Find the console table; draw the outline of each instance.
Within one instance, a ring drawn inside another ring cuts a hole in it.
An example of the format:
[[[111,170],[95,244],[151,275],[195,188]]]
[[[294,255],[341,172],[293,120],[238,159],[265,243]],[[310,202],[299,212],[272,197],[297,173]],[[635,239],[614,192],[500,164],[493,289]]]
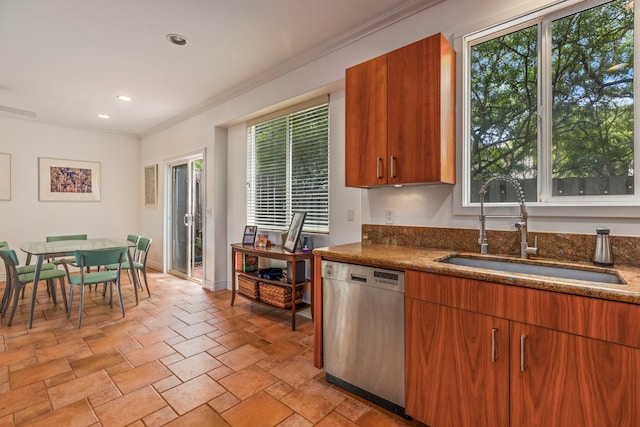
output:
[[[313,279],[307,280],[296,284],[296,267],[298,261],[310,260],[310,266],[311,270],[310,277],[313,278],[313,253],[297,250],[293,253],[283,250],[281,246],[273,246],[269,248],[256,247],[249,245],[243,245],[239,243],[231,244],[232,297],[230,305],[234,304],[237,291],[237,275],[242,274],[253,278],[257,281],[291,288],[291,329],[295,332],[295,318],[297,310],[310,306],[311,312],[313,317]],[[237,268],[236,261],[237,254],[243,254],[265,258],[289,261],[291,263],[290,276],[292,278],[291,283],[281,280],[273,280],[258,278],[256,273],[245,272]],[[311,304],[295,304],[296,292],[296,288],[299,288],[309,283],[311,287]],[[283,309],[279,307],[239,294],[248,300],[284,310],[288,310],[288,308]]]

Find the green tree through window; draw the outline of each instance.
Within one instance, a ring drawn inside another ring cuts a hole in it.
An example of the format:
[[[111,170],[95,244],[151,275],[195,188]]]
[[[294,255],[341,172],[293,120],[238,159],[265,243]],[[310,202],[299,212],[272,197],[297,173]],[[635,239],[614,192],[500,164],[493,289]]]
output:
[[[634,121],[633,83],[634,71],[634,10],[628,0],[616,0],[567,14],[545,17],[530,25],[470,43],[470,101],[469,160],[471,181],[469,187],[470,202],[479,202],[478,189],[490,177],[496,174],[509,174],[522,182],[527,200],[536,201],[542,189],[538,187],[538,181],[544,186],[550,181],[551,197],[633,195]],[[551,160],[545,164],[539,160],[546,149]],[[514,201],[511,197],[502,198],[494,197],[493,201]]]

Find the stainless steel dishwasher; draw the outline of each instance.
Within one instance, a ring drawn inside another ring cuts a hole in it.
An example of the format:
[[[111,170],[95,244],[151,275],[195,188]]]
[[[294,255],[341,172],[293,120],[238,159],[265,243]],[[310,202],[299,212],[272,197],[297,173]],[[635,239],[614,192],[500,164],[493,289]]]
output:
[[[323,358],[327,381],[349,390],[397,414],[405,416],[404,327],[404,272],[322,260],[323,312]]]

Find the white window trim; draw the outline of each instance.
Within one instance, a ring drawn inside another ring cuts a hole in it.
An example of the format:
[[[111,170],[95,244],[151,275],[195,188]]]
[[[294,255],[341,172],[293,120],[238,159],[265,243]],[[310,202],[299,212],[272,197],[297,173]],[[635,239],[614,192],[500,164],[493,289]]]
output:
[[[458,180],[453,192],[453,213],[460,216],[479,215],[479,203],[468,203],[465,196],[470,182],[470,159],[466,152],[469,146],[470,102],[467,96],[470,91],[470,55],[469,42],[492,38],[501,31],[508,32],[540,22],[544,16],[547,19],[580,10],[585,1],[581,0],[558,1],[545,5],[543,1],[535,0],[454,32],[454,44],[458,57],[457,86],[462,88],[458,93],[457,101],[461,107],[461,115],[457,125],[457,141],[458,147],[456,163]],[[634,121],[634,186],[636,194],[627,196],[623,195],[615,196],[616,200],[606,200],[601,197],[575,196],[551,197],[551,180],[545,184],[538,173],[539,198],[544,202],[530,200],[526,201],[528,213],[532,216],[542,217],[627,218],[632,217],[637,218],[640,214],[640,178],[639,174],[640,150],[640,118]],[[492,213],[503,213],[512,212],[517,203],[484,203]],[[538,166],[550,169],[551,155],[551,147],[548,143],[544,150],[538,149],[538,162],[544,162]],[[634,33],[640,40],[640,18],[638,5],[635,10]],[[634,55],[634,67],[640,70],[640,42],[635,46],[638,54]],[[640,89],[634,81],[634,99],[639,99]],[[592,6],[605,3],[609,0],[598,0],[591,3]],[[547,74],[541,69],[540,78],[548,78]],[[550,132],[550,129],[541,129],[540,132]],[[541,49],[545,49],[545,43],[540,43]],[[638,105],[636,115],[640,113]],[[541,105],[540,109],[549,107]]]

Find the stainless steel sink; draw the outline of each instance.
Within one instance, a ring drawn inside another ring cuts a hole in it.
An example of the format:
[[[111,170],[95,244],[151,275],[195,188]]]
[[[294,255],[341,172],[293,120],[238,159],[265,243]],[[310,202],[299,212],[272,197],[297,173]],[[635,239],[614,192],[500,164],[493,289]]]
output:
[[[550,277],[611,284],[626,284],[617,274],[600,271],[584,270],[570,267],[546,265],[520,261],[515,259],[507,261],[482,258],[475,258],[456,256],[453,256],[439,261],[444,263],[463,266],[472,267],[498,271]]]

